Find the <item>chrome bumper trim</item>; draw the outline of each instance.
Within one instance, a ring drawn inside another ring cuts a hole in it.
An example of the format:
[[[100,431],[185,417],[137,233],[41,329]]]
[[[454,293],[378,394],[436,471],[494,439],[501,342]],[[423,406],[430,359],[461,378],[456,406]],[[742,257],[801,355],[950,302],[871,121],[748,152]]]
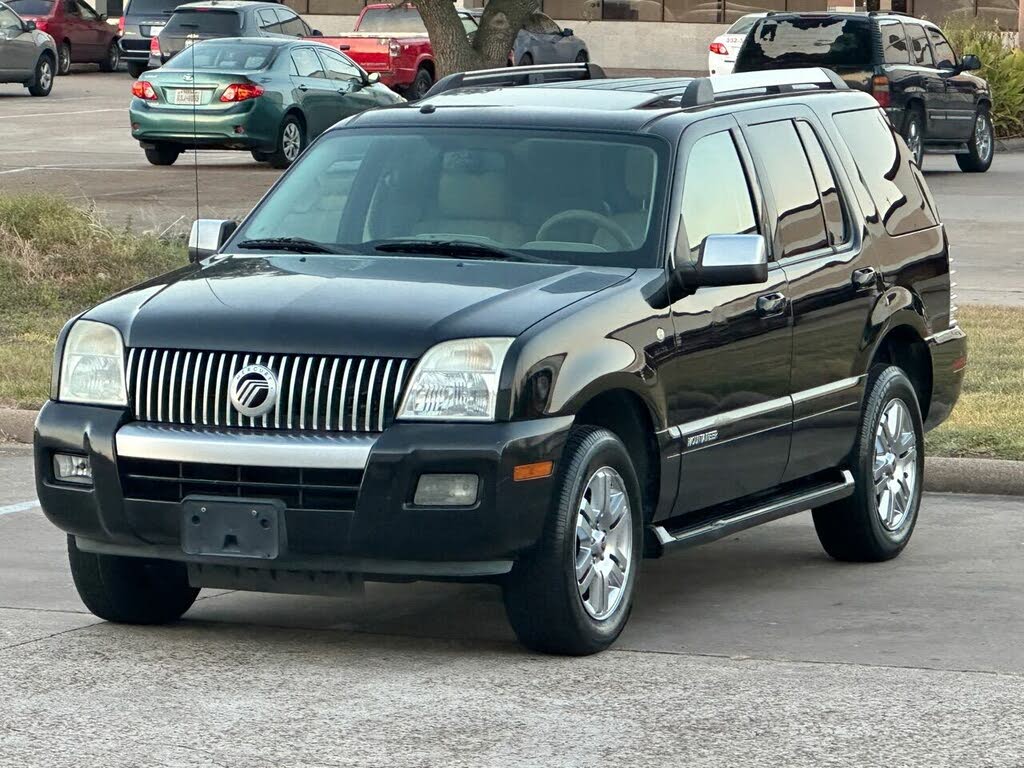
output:
[[[948,329],[926,337],[925,341],[930,344],[942,344],[954,339],[963,338],[967,335],[958,325],[955,325]]]
[[[256,431],[198,429],[139,423],[122,426],[114,438],[118,457],[197,463],[228,464],[232,465],[324,469],[365,469],[370,452],[377,438],[369,435],[327,435]]]

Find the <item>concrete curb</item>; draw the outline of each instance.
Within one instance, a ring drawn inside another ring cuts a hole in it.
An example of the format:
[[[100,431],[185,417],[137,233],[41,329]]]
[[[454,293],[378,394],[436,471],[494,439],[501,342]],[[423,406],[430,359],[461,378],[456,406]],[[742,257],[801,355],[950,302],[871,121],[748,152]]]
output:
[[[997,152],[1020,152],[1024,151],[1024,137],[1013,137],[1015,138],[996,139],[996,148]]]
[[[985,494],[1024,496],[1024,462],[1000,460],[927,457],[925,463],[925,490],[935,492]],[[31,444],[37,411],[0,408],[0,442],[9,441]]]

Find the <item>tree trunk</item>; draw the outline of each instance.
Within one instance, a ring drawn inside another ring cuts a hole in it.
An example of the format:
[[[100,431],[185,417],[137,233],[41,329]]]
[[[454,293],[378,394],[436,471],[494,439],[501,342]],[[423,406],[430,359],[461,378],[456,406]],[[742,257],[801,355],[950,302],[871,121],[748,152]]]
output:
[[[452,73],[481,69],[502,67],[506,65],[516,37],[529,17],[539,6],[538,0],[490,0],[480,20],[479,29],[470,41],[452,0],[414,0],[430,37],[438,79]]]

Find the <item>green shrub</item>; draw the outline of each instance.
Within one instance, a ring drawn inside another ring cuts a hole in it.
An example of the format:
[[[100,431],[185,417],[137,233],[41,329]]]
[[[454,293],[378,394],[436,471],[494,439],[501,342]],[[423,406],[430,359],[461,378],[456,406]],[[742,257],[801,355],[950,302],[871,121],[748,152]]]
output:
[[[960,17],[952,17],[946,21],[944,32],[959,55],[976,54],[979,58],[983,67],[977,74],[987,80],[991,89],[993,102],[992,115],[996,135],[1002,137],[1018,136],[1024,134],[1024,50],[1007,48],[1004,35],[998,26]]]

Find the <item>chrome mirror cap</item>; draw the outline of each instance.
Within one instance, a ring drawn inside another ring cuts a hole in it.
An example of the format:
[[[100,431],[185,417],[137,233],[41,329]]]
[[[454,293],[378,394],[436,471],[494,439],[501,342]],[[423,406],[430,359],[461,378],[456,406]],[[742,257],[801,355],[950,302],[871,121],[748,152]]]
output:
[[[227,240],[237,227],[237,223],[230,220],[198,219],[192,225],[188,243],[188,253],[190,262],[196,262],[216,253]]]

